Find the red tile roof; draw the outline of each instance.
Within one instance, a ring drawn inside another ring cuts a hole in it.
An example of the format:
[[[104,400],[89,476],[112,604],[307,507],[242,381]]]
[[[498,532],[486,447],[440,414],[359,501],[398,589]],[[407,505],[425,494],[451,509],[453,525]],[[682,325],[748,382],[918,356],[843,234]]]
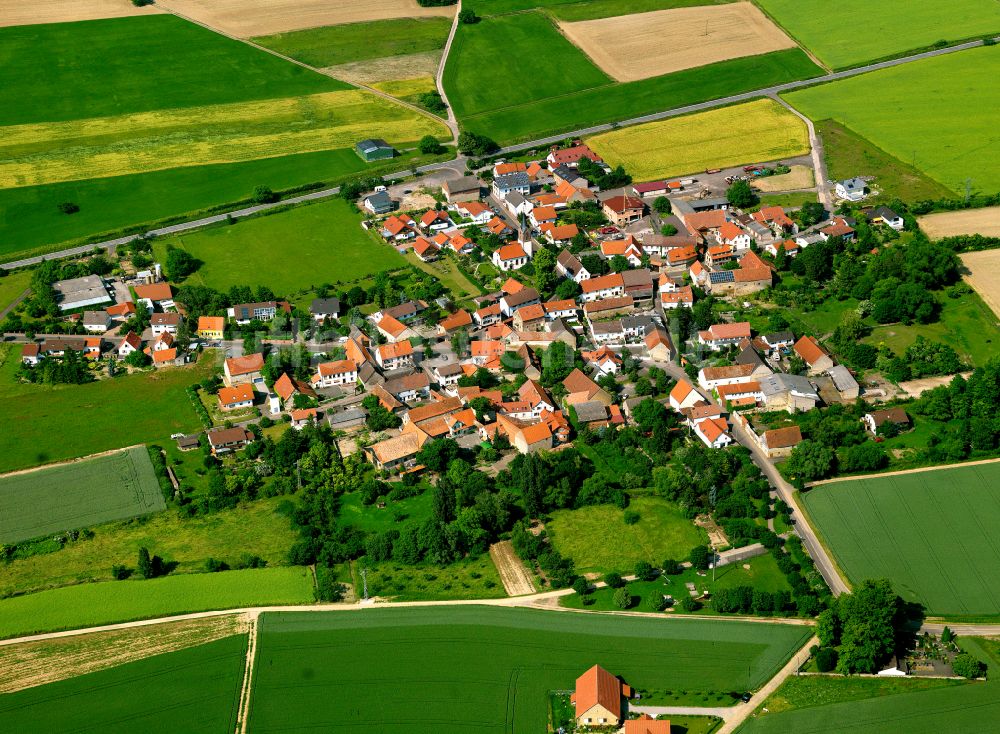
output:
[[[622,683],[608,671],[596,664],[577,679],[574,698],[576,716],[579,717],[595,706],[600,705],[606,709],[620,721],[622,709]]]

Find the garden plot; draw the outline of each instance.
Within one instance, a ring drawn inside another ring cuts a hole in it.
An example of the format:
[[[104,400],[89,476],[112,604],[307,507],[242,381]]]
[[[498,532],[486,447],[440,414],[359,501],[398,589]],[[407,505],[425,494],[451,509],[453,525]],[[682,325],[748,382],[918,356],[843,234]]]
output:
[[[755,6],[747,1],[733,4],[672,9],[578,22],[560,24],[561,30],[603,70],[619,82],[635,81],[736,58],[758,55],[795,47],[794,41],[775,25]]]

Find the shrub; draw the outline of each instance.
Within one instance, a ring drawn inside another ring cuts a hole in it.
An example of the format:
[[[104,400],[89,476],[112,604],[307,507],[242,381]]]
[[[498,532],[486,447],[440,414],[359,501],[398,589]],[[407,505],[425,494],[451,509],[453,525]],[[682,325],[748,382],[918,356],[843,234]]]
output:
[[[620,609],[628,609],[632,604],[632,597],[627,588],[623,586],[616,590],[613,596],[613,602],[616,607]]]
[[[683,570],[681,563],[674,559],[667,559],[663,561],[662,568],[664,574],[669,575],[679,575]]]
[[[685,612],[693,612],[699,610],[702,604],[695,599],[688,595],[681,600],[680,605],[681,610]]]
[[[132,570],[126,566],[118,564],[112,565],[112,575],[115,580],[124,580],[129,578],[132,574]]]
[[[953,670],[956,675],[971,679],[982,677],[986,673],[987,666],[980,660],[968,653],[961,653],[955,657],[952,663]]]
[[[640,519],[640,515],[637,511],[631,510],[626,510],[623,514],[623,520],[626,525],[634,525],[638,523]]]
[[[607,585],[612,588],[619,588],[624,586],[624,582],[620,574],[616,572],[611,572],[605,575],[604,580]]]
[[[816,655],[816,661],[817,669],[821,672],[832,672],[836,667],[838,656],[836,649],[828,647],[819,649]]]
[[[636,563],[635,572],[636,577],[641,581],[651,580],[655,578],[656,574],[651,564],[645,561],[640,561]]]
[[[574,592],[581,596],[583,596],[589,593],[590,585],[586,578],[581,576],[575,580],[572,586]]]
[[[209,557],[205,563],[205,570],[211,573],[229,570],[229,565],[224,561]]]
[[[255,187],[251,196],[251,201],[255,204],[273,203],[279,200],[278,196],[269,186],[259,185]]]
[[[59,211],[63,213],[68,215],[76,213],[79,211],[79,207],[76,203],[70,202],[63,202],[58,205]]]
[[[709,567],[710,554],[709,549],[705,546],[695,546],[690,553],[689,559],[695,569],[705,570]]]
[[[420,141],[418,145],[420,152],[427,155],[436,155],[444,152],[445,148],[435,136],[431,135],[425,135]]]
[[[476,24],[480,19],[473,10],[469,8],[465,8],[459,13],[458,18],[459,22],[466,24]]]

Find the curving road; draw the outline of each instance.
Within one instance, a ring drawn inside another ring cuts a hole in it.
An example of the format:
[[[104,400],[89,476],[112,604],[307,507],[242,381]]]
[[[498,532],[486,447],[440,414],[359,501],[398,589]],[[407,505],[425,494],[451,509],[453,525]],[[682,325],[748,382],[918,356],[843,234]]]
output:
[[[504,147],[498,154],[512,153],[556,143],[571,137],[578,137],[626,126],[635,125],[729,105],[765,96],[774,96],[784,92],[846,78],[881,69],[888,68],[982,46],[984,41],[978,40],[846,70],[804,80],[796,81],[616,122],[580,129]],[[129,236],[70,248],[38,256],[25,258],[0,264],[1,268],[10,269],[32,265],[46,260],[85,254],[97,248],[113,251],[116,246],[130,241],[139,235]],[[239,209],[228,213],[234,219],[242,217],[278,206],[331,197],[339,193],[339,186],[286,199],[281,202]],[[195,229],[224,221],[227,214],[220,214],[166,227],[150,230],[145,233],[153,235],[170,234]],[[450,161],[428,164],[414,169],[419,173],[449,169],[460,175],[464,174],[466,158],[461,155]],[[444,100],[444,90],[441,82],[447,49],[439,66],[437,84]],[[385,181],[411,174],[411,169],[384,176]],[[448,42],[449,49],[457,24],[457,11]],[[449,104],[449,128],[453,113]]]

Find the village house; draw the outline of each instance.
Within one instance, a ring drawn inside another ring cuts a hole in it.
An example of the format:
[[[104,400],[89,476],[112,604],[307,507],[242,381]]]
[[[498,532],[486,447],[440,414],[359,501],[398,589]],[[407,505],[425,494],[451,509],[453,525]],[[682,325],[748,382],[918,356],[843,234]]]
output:
[[[252,383],[262,380],[262,371],[264,364],[264,356],[259,353],[225,359],[224,368],[224,382],[228,387],[247,383]]]
[[[670,393],[668,399],[669,404],[675,411],[683,413],[687,409],[692,407],[700,402],[704,402],[702,397],[693,386],[690,382],[682,379],[678,381]]]
[[[441,187],[447,201],[451,203],[474,201],[480,198],[482,191],[482,185],[478,178],[474,176],[465,176],[457,178],[451,179],[445,181]]]
[[[867,193],[867,186],[865,181],[860,178],[857,177],[836,182],[835,193],[839,199],[855,202],[863,200]]]
[[[578,165],[581,158],[587,158],[593,162],[599,164],[603,164],[603,159],[585,144],[578,143],[570,147],[562,149],[555,147],[552,148],[546,159],[550,169],[563,165],[569,166],[574,168]]]
[[[430,394],[430,379],[426,373],[422,372],[412,374],[386,380],[382,388],[396,399],[405,403],[409,403],[428,398]]]
[[[142,342],[139,336],[130,331],[119,343],[116,349],[117,355],[124,359],[134,352],[141,349]]]
[[[636,268],[642,264],[644,253],[640,245],[630,237],[623,240],[605,240],[601,242],[601,253],[606,259],[610,259],[617,255],[624,257],[631,267]]]
[[[490,207],[479,201],[467,201],[452,205],[452,209],[461,217],[470,220],[473,224],[481,226],[484,225],[492,219],[494,215],[493,211]]]
[[[334,297],[316,298],[311,301],[309,309],[313,319],[317,322],[323,322],[329,319],[338,319],[340,311],[340,302],[338,298]]]
[[[286,302],[268,301],[255,303],[238,304],[229,309],[229,315],[240,325],[245,325],[253,321],[270,321],[274,319],[279,309],[291,314],[291,306]]]
[[[620,297],[625,295],[624,281],[620,273],[611,273],[606,275],[586,279],[580,283],[582,291],[580,298],[581,302],[585,303],[602,299]]]
[[[512,317],[515,311],[524,306],[541,303],[538,292],[533,288],[523,287],[514,292],[505,293],[499,302],[501,313],[507,317]]]
[[[536,303],[531,305],[521,307],[514,312],[513,321],[513,328],[517,331],[524,331],[541,328],[545,322],[545,308],[540,304]]]
[[[404,214],[398,216],[394,215],[387,218],[379,225],[379,233],[386,241],[393,242],[404,242],[417,236],[416,224],[412,218]]]
[[[239,427],[209,430],[206,434],[212,453],[216,456],[232,452],[242,448],[254,440],[254,435],[244,428]]]
[[[154,336],[167,333],[176,335],[182,319],[181,314],[174,312],[166,313],[155,313],[151,315],[150,320],[151,331]]]
[[[218,397],[220,410],[229,411],[252,407],[254,400],[254,391],[251,384],[242,384],[232,387],[223,387],[219,389]]]
[[[569,224],[557,225],[546,224],[541,226],[541,230],[545,239],[551,244],[556,245],[561,245],[571,242],[580,232],[578,227],[574,222]]]
[[[302,395],[305,397],[315,399],[317,395],[313,388],[308,384],[284,372],[274,383],[272,387],[273,392],[282,402],[286,408],[294,404],[294,399],[296,395]]]
[[[352,385],[358,382],[359,376],[357,364],[348,359],[320,363],[317,367],[317,372],[310,378],[314,388],[328,388],[343,385]]]
[[[845,218],[841,217],[834,217],[830,224],[820,229],[818,233],[823,240],[828,240],[834,237],[839,237],[846,241],[854,241],[856,233],[855,230]]]
[[[543,304],[546,319],[550,321],[557,319],[564,319],[574,321],[578,319],[578,307],[574,299],[564,299],[549,301]]]
[[[578,283],[588,279],[592,276],[591,275],[576,256],[564,249],[559,254],[556,260],[556,271],[565,278],[571,279]]]
[[[793,348],[796,355],[800,357],[806,364],[810,375],[819,375],[831,369],[834,365],[834,361],[827,351],[822,347],[814,337],[805,334],[795,344]]]
[[[514,172],[495,177],[492,184],[491,189],[492,195],[498,199],[504,199],[511,193],[516,193],[526,198],[530,193],[531,187],[530,180],[526,172]]]
[[[529,220],[536,229],[547,224],[551,225],[556,222],[558,215],[554,207],[550,206],[534,206],[529,214]]]
[[[375,215],[387,214],[396,207],[388,192],[384,186],[378,186],[374,192],[366,196],[363,201],[363,207],[369,212]]]
[[[575,708],[575,718],[579,726],[615,728],[619,726],[623,717],[623,699],[631,699],[632,689],[599,665],[595,665],[577,679],[571,701]]]
[[[698,342],[714,351],[719,351],[728,346],[738,344],[741,340],[751,338],[751,328],[749,322],[737,322],[733,323],[713,324],[709,329],[698,332]]]
[[[634,299],[630,296],[622,296],[590,301],[584,304],[584,313],[588,320],[595,321],[601,319],[613,318],[615,316],[632,312],[634,308]]]
[[[728,246],[732,248],[737,252],[749,250],[751,243],[751,235],[737,224],[731,221],[726,221],[716,230],[715,237],[719,244]]]
[[[375,351],[375,360],[382,369],[387,371],[413,366],[413,348],[410,340],[404,340],[378,346]]]
[[[437,259],[440,253],[440,248],[432,242],[423,237],[418,237],[414,240],[413,247],[413,251],[420,260],[424,262],[431,262]]]
[[[419,336],[414,330],[387,312],[382,312],[382,316],[376,323],[376,327],[381,335],[390,343],[406,340]]]
[[[304,408],[290,411],[289,415],[291,419],[290,424],[293,429],[298,430],[304,429],[307,425],[315,423],[319,421],[320,415],[317,408]]]
[[[757,438],[757,443],[769,458],[785,458],[789,456],[794,448],[803,440],[799,426],[790,426],[785,428],[773,429],[762,432]],[[754,437],[756,433],[751,432]]]
[[[414,466],[416,462],[416,457],[422,447],[430,438],[422,432],[409,432],[374,444],[364,449],[365,453],[378,469],[386,471],[393,471]]]
[[[502,319],[501,306],[498,302],[493,304],[479,309],[473,313],[473,318],[476,324],[481,327],[488,327],[500,322]]]
[[[764,246],[764,251],[777,258],[779,249],[783,249],[789,258],[793,258],[799,254],[800,246],[793,240],[788,239],[784,240],[778,240],[769,243]]]
[[[542,450],[550,450],[554,443],[553,433],[548,423],[544,422],[532,423],[525,425],[520,422],[503,415],[497,415],[497,432],[507,437],[513,447],[521,454],[527,454]]]
[[[562,384],[566,391],[565,403],[571,406],[585,402],[598,401],[605,405],[611,405],[613,401],[612,397],[577,367],[565,378]]]
[[[898,214],[893,210],[885,206],[878,206],[873,209],[865,210],[865,217],[869,223],[885,225],[897,231],[902,231],[904,228],[904,222],[903,217]]]
[[[784,410],[790,413],[807,411],[813,409],[820,401],[819,393],[815,386],[805,377],[778,372],[769,376],[760,377],[758,381],[764,397],[764,405],[767,410]]]
[[[909,417],[903,408],[896,407],[887,409],[873,411],[864,415],[862,421],[867,431],[874,436],[878,435],[879,429],[888,423],[892,423],[901,428],[908,428],[911,422]]]
[[[644,344],[646,348],[650,359],[662,362],[671,362],[676,354],[672,341],[666,329],[658,326],[648,330],[644,339]]]
[[[765,367],[756,368],[749,364],[739,364],[724,366],[711,366],[700,369],[698,375],[698,385],[707,392],[714,390],[724,385],[747,383],[754,381],[759,377],[771,374],[770,370]]]
[[[774,236],[779,238],[795,234],[799,231],[796,223],[787,215],[782,207],[778,206],[765,206],[750,215],[754,221],[768,227]]]
[[[752,251],[748,251],[738,260],[738,267],[733,270],[719,270],[708,273],[706,288],[712,294],[744,295],[766,289],[773,284],[773,270]]]
[[[126,301],[107,307],[106,311],[113,321],[120,322],[127,320],[136,314],[136,307],[134,302],[130,301]]]
[[[621,195],[608,198],[603,202],[602,211],[613,224],[622,227],[638,220],[644,215],[645,206],[642,200],[631,196]]]
[[[87,311],[83,313],[82,323],[84,327],[88,332],[95,333],[103,333],[109,330],[111,325],[111,317],[105,309],[100,311]]]
[[[643,712],[638,718],[625,720],[623,734],[670,734],[671,730],[670,720],[656,719]]]
[[[625,335],[621,320],[613,320],[611,321],[589,321],[589,325],[591,340],[594,344],[600,345],[615,344],[625,344]]]
[[[200,316],[198,320],[197,335],[202,338],[211,341],[220,341],[224,338],[225,322],[224,317],[216,316]]]
[[[720,417],[709,418],[699,421],[694,425],[694,433],[704,444],[710,448],[720,449],[725,448],[733,443],[733,439],[728,433],[728,423],[724,417]]]
[[[598,378],[605,375],[612,375],[616,374],[620,371],[622,363],[622,359],[614,352],[606,346],[603,346],[594,351],[581,351],[581,357],[585,364],[593,369],[593,375]]]
[[[422,215],[419,220],[419,226],[427,231],[436,232],[453,226],[453,223],[446,210],[440,210],[430,209]]]
[[[437,325],[437,333],[441,336],[449,336],[458,331],[460,331],[472,326],[473,320],[471,314],[464,309],[460,309],[449,315]]]
[[[494,251],[492,258],[492,262],[500,271],[504,272],[519,269],[528,263],[529,257],[520,243],[514,242],[503,246]]]
[[[660,293],[660,297],[661,309],[666,310],[681,308],[692,308],[695,300],[693,289],[691,286],[686,286],[675,291],[666,291]]]

